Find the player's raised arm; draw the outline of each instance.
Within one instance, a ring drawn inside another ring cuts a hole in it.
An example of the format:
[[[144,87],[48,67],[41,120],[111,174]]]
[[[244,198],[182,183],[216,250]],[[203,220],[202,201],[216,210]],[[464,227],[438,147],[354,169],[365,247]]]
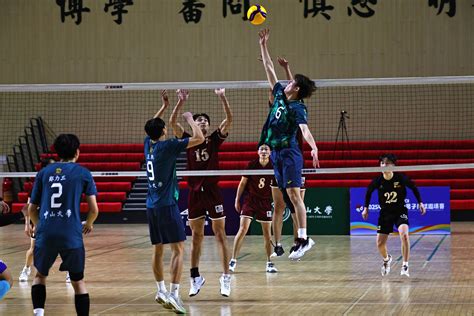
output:
[[[259,40],[263,65],[269,82],[272,89],[274,87],[278,80],[276,76],[274,66],[272,60],[268,51],[267,42],[268,42],[270,30],[268,29],[264,29],[259,32]]]
[[[162,104],[161,108],[159,110],[155,115],[153,118],[158,118],[156,117],[162,118],[163,115],[165,111],[168,107],[169,105],[169,101],[168,97],[167,92],[166,90],[162,90],[161,94]]]
[[[313,161],[313,167],[315,168],[320,168],[318,154],[318,149],[316,145],[315,141],[311,133],[307,124],[299,124],[299,126],[302,132],[302,134],[307,143],[309,144],[312,149],[311,154]]]
[[[221,123],[219,127],[221,134],[226,135],[229,131],[230,130],[233,119],[233,114],[231,110],[227,99],[225,95],[225,91],[224,87],[219,89],[215,89],[216,94],[220,99],[222,103],[226,116],[224,120]]]
[[[189,96],[189,94],[188,90],[179,89],[175,92],[177,93],[178,100],[176,105],[171,115],[169,120],[169,124],[171,127],[173,131],[173,133],[176,137],[181,138],[184,132],[184,128],[177,121],[178,116],[180,111],[184,104],[187,100]]]
[[[191,128],[193,133],[188,142],[187,148],[190,148],[198,145],[204,142],[205,139],[203,134],[201,130],[195,122],[191,113],[189,112],[185,112],[184,114],[183,112],[183,117],[187,122]]]
[[[289,80],[293,80],[294,77],[293,76],[290,68],[289,63],[285,58],[277,57],[278,62],[280,66],[284,69],[286,75],[286,79]]]

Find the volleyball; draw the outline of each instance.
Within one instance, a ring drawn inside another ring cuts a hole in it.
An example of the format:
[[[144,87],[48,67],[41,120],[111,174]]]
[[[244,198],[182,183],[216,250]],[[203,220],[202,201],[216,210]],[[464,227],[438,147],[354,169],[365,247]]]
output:
[[[247,17],[250,22],[254,25],[258,25],[262,24],[265,20],[267,15],[266,9],[263,6],[259,5],[252,5],[247,12]]]

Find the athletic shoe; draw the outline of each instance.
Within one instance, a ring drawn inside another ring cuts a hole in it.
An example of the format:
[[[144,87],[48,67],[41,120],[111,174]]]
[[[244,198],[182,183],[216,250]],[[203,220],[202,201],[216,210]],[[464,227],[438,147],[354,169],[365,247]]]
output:
[[[274,247],[274,253],[272,253],[270,257],[272,258],[277,257],[279,257],[283,255],[284,254],[284,250],[282,246],[281,245],[277,245],[275,246]]]
[[[186,310],[182,301],[180,297],[178,296],[176,296],[171,293],[168,296],[168,300],[169,304],[175,313],[180,314],[185,314],[186,312]]]
[[[390,255],[388,255],[388,259],[387,261],[383,260],[383,264],[381,268],[381,272],[382,276],[385,276],[389,274],[391,269],[390,266],[390,265],[392,261],[392,256]]]
[[[229,270],[232,272],[236,271],[235,270],[237,260],[235,259],[231,259],[229,263]]]
[[[305,239],[299,238],[294,251],[287,257],[292,260],[297,260],[304,256],[304,254],[308,251],[313,247],[315,243],[312,239],[308,237],[308,238]]]
[[[67,283],[71,283],[71,281],[70,277],[69,272],[67,272],[66,277],[65,283],[66,282]]]
[[[220,280],[220,292],[222,296],[228,297],[230,296],[231,288],[231,276],[229,275],[224,275],[224,274],[220,277],[219,282]]]
[[[172,309],[172,307],[169,303],[169,293],[167,292],[158,291],[155,297],[155,301],[160,304],[165,308],[168,309]]]
[[[205,279],[201,276],[194,278],[191,277],[190,280],[190,288],[189,295],[190,297],[194,296],[198,294],[201,288],[204,284],[205,283]]]
[[[20,274],[19,279],[20,282],[24,282],[28,281],[28,278],[31,272],[31,268],[25,266],[22,270]]]
[[[274,273],[278,272],[278,271],[275,266],[273,262],[267,262],[266,267],[266,272],[270,273]]]
[[[409,277],[409,269],[408,265],[403,265],[401,269],[401,273],[400,274],[401,276],[405,275],[405,276]]]

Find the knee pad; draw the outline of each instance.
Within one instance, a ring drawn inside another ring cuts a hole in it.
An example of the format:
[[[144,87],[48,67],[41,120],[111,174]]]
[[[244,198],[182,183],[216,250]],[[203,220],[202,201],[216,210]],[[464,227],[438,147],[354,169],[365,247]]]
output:
[[[76,281],[74,282],[81,281],[84,277],[84,273],[83,271],[78,273],[69,272],[69,274],[71,281]]]

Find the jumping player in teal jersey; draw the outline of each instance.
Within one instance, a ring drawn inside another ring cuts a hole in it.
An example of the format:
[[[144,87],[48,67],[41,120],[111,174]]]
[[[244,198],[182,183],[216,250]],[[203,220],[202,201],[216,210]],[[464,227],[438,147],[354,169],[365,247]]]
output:
[[[300,188],[302,184],[303,157],[298,145],[296,138],[297,129],[300,128],[304,138],[312,148],[311,154],[313,159],[313,164],[315,168],[319,167],[318,150],[307,124],[307,111],[305,106],[300,100],[309,98],[316,89],[314,82],[304,75],[296,74],[286,87],[279,83],[275,73],[274,66],[267,47],[270,32],[267,28],[259,32],[259,40],[263,65],[269,82],[273,90],[274,100],[261,134],[260,144],[269,144],[272,150],[271,157],[278,186],[286,191],[294,207],[298,221],[298,238],[289,258],[295,260],[300,258],[314,245],[314,241],[307,237],[306,208],[300,194]]]

